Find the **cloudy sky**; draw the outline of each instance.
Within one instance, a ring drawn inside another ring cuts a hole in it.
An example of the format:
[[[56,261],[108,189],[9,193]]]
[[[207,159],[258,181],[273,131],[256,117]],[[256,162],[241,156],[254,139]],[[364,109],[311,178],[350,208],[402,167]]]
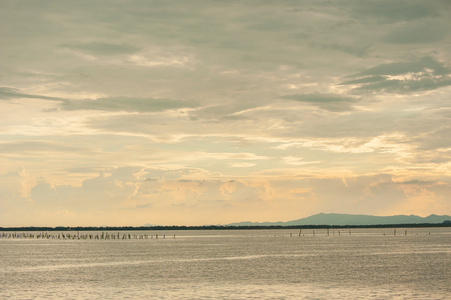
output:
[[[1,0],[0,8],[0,226],[116,226],[153,224],[170,225],[223,224],[242,221],[289,221],[321,212],[352,213],[381,215],[404,214],[451,214],[451,12],[451,2],[438,0],[258,1],[43,1]]]

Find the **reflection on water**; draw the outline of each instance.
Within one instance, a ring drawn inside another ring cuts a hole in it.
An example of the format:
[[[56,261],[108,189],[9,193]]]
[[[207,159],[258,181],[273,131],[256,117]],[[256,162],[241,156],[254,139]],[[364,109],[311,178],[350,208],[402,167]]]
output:
[[[288,299],[347,299],[352,298],[375,299],[442,299],[451,298],[451,276],[449,270],[451,263],[451,228],[411,228],[399,230],[395,237],[393,229],[352,229],[350,234],[347,230],[330,230],[328,236],[326,230],[303,230],[300,236],[298,230],[175,231],[158,232],[172,238],[160,239],[102,240],[14,239],[0,239],[0,271],[1,283],[0,298],[31,299],[39,298],[52,299],[70,298],[75,299],[99,298],[106,299],[143,298],[166,299]]]

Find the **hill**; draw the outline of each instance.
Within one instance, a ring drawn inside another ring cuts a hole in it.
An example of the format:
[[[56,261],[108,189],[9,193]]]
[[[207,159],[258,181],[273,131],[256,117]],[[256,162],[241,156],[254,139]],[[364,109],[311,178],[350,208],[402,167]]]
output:
[[[342,214],[330,213],[320,213],[304,218],[286,222],[264,222],[260,223],[256,222],[243,222],[227,224],[231,226],[275,226],[312,225],[374,225],[397,224],[423,224],[442,223],[447,220],[451,220],[451,216],[445,215],[437,215],[433,214],[427,217],[422,217],[414,215],[377,216],[367,215]]]

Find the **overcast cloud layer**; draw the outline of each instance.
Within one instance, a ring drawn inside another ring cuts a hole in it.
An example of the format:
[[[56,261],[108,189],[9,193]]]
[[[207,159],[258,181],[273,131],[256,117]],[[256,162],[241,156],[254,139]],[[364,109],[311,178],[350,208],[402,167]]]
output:
[[[0,7],[0,226],[77,226],[171,224],[197,225],[252,221],[288,221],[321,212],[355,213],[381,215],[404,214],[451,214],[451,2],[446,0],[300,1],[28,1],[2,0]]]

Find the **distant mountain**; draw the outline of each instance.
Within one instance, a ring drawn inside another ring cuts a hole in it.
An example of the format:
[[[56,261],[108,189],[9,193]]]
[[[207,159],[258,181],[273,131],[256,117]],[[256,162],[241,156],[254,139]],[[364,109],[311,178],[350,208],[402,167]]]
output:
[[[233,226],[263,226],[280,225],[284,226],[299,225],[373,225],[396,224],[442,223],[447,220],[451,220],[451,216],[445,215],[441,215],[441,216],[433,214],[425,218],[414,215],[377,216],[367,215],[339,214],[333,213],[321,213],[301,219],[285,222],[265,222],[261,223],[255,222],[244,222],[227,224]]]

